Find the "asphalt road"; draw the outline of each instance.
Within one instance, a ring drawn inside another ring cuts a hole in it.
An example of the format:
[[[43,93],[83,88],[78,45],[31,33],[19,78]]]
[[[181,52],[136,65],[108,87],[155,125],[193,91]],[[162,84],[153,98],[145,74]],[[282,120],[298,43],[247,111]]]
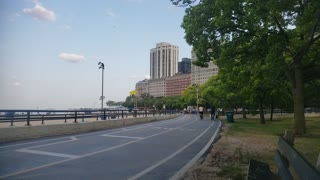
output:
[[[177,118],[163,121],[137,125],[124,128],[120,128],[73,135],[45,138],[1,144],[0,147],[0,179],[68,179],[154,179],[176,179],[180,175],[196,160],[207,150],[216,135],[221,123],[220,121],[212,121],[208,119],[201,120],[195,115],[184,115]]]

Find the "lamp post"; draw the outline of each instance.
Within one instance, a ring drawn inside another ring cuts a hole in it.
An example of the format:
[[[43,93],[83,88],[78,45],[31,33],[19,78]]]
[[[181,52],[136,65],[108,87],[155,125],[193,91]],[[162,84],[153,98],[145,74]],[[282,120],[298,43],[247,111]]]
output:
[[[99,69],[102,69],[102,94],[100,98],[101,102],[101,109],[103,109],[103,98],[104,100],[103,92],[104,78],[104,63],[99,62],[98,65],[99,65]]]

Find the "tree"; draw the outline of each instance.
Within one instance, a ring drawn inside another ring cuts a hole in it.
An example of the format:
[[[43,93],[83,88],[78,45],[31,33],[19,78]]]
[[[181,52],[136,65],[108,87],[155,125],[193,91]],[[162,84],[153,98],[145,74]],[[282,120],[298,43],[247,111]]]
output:
[[[304,134],[306,130],[304,112],[304,84],[306,80],[312,80],[320,78],[319,68],[320,40],[320,1],[316,0],[281,0],[277,1],[271,0],[258,1],[254,0],[241,0],[237,1],[229,0],[170,0],[176,5],[187,6],[186,14],[183,20],[182,26],[185,30],[185,37],[188,44],[192,45],[195,50],[198,59],[197,64],[205,67],[210,60],[217,59],[217,64],[219,68],[223,67],[225,58],[236,60],[240,57],[248,64],[253,61],[261,60],[263,62],[269,61],[273,64],[279,64],[275,71],[283,71],[286,75],[286,81],[290,82],[294,111],[294,129],[297,134]]]

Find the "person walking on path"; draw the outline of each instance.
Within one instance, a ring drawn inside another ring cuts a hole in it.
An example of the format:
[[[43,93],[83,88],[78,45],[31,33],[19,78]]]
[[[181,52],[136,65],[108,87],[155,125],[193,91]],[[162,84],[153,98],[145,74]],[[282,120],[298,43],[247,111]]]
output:
[[[210,116],[211,114],[211,120],[215,120],[215,107],[212,105],[210,109],[210,114],[211,112]]]
[[[205,109],[201,106],[200,106],[198,111],[199,111],[201,121],[203,118],[203,111]]]

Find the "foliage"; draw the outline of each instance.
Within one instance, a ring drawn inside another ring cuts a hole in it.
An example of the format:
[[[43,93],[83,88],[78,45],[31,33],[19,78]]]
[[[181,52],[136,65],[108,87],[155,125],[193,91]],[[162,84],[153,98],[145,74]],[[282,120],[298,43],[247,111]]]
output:
[[[261,111],[265,105],[267,97],[274,97],[274,99],[281,94],[286,94],[287,85],[289,85],[292,95],[295,119],[294,124],[294,129],[297,134],[305,134],[304,102],[304,82],[311,81],[320,78],[320,65],[319,61],[320,47],[320,3],[318,0],[300,1],[298,0],[294,1],[282,0],[278,1],[268,0],[263,1],[249,0],[241,0],[237,1],[227,0],[202,0],[198,1],[190,0],[171,0],[173,4],[187,7],[185,16],[182,25],[186,33],[185,37],[187,42],[192,45],[197,56],[196,65],[206,67],[208,62],[214,60],[220,68],[219,71],[223,74],[220,81],[229,85],[220,85],[226,89],[231,90],[226,92],[226,99],[231,99],[233,105],[240,103],[232,100],[237,96],[241,104],[246,104],[246,100],[258,102]],[[252,95],[248,98],[247,96],[248,92]]]

